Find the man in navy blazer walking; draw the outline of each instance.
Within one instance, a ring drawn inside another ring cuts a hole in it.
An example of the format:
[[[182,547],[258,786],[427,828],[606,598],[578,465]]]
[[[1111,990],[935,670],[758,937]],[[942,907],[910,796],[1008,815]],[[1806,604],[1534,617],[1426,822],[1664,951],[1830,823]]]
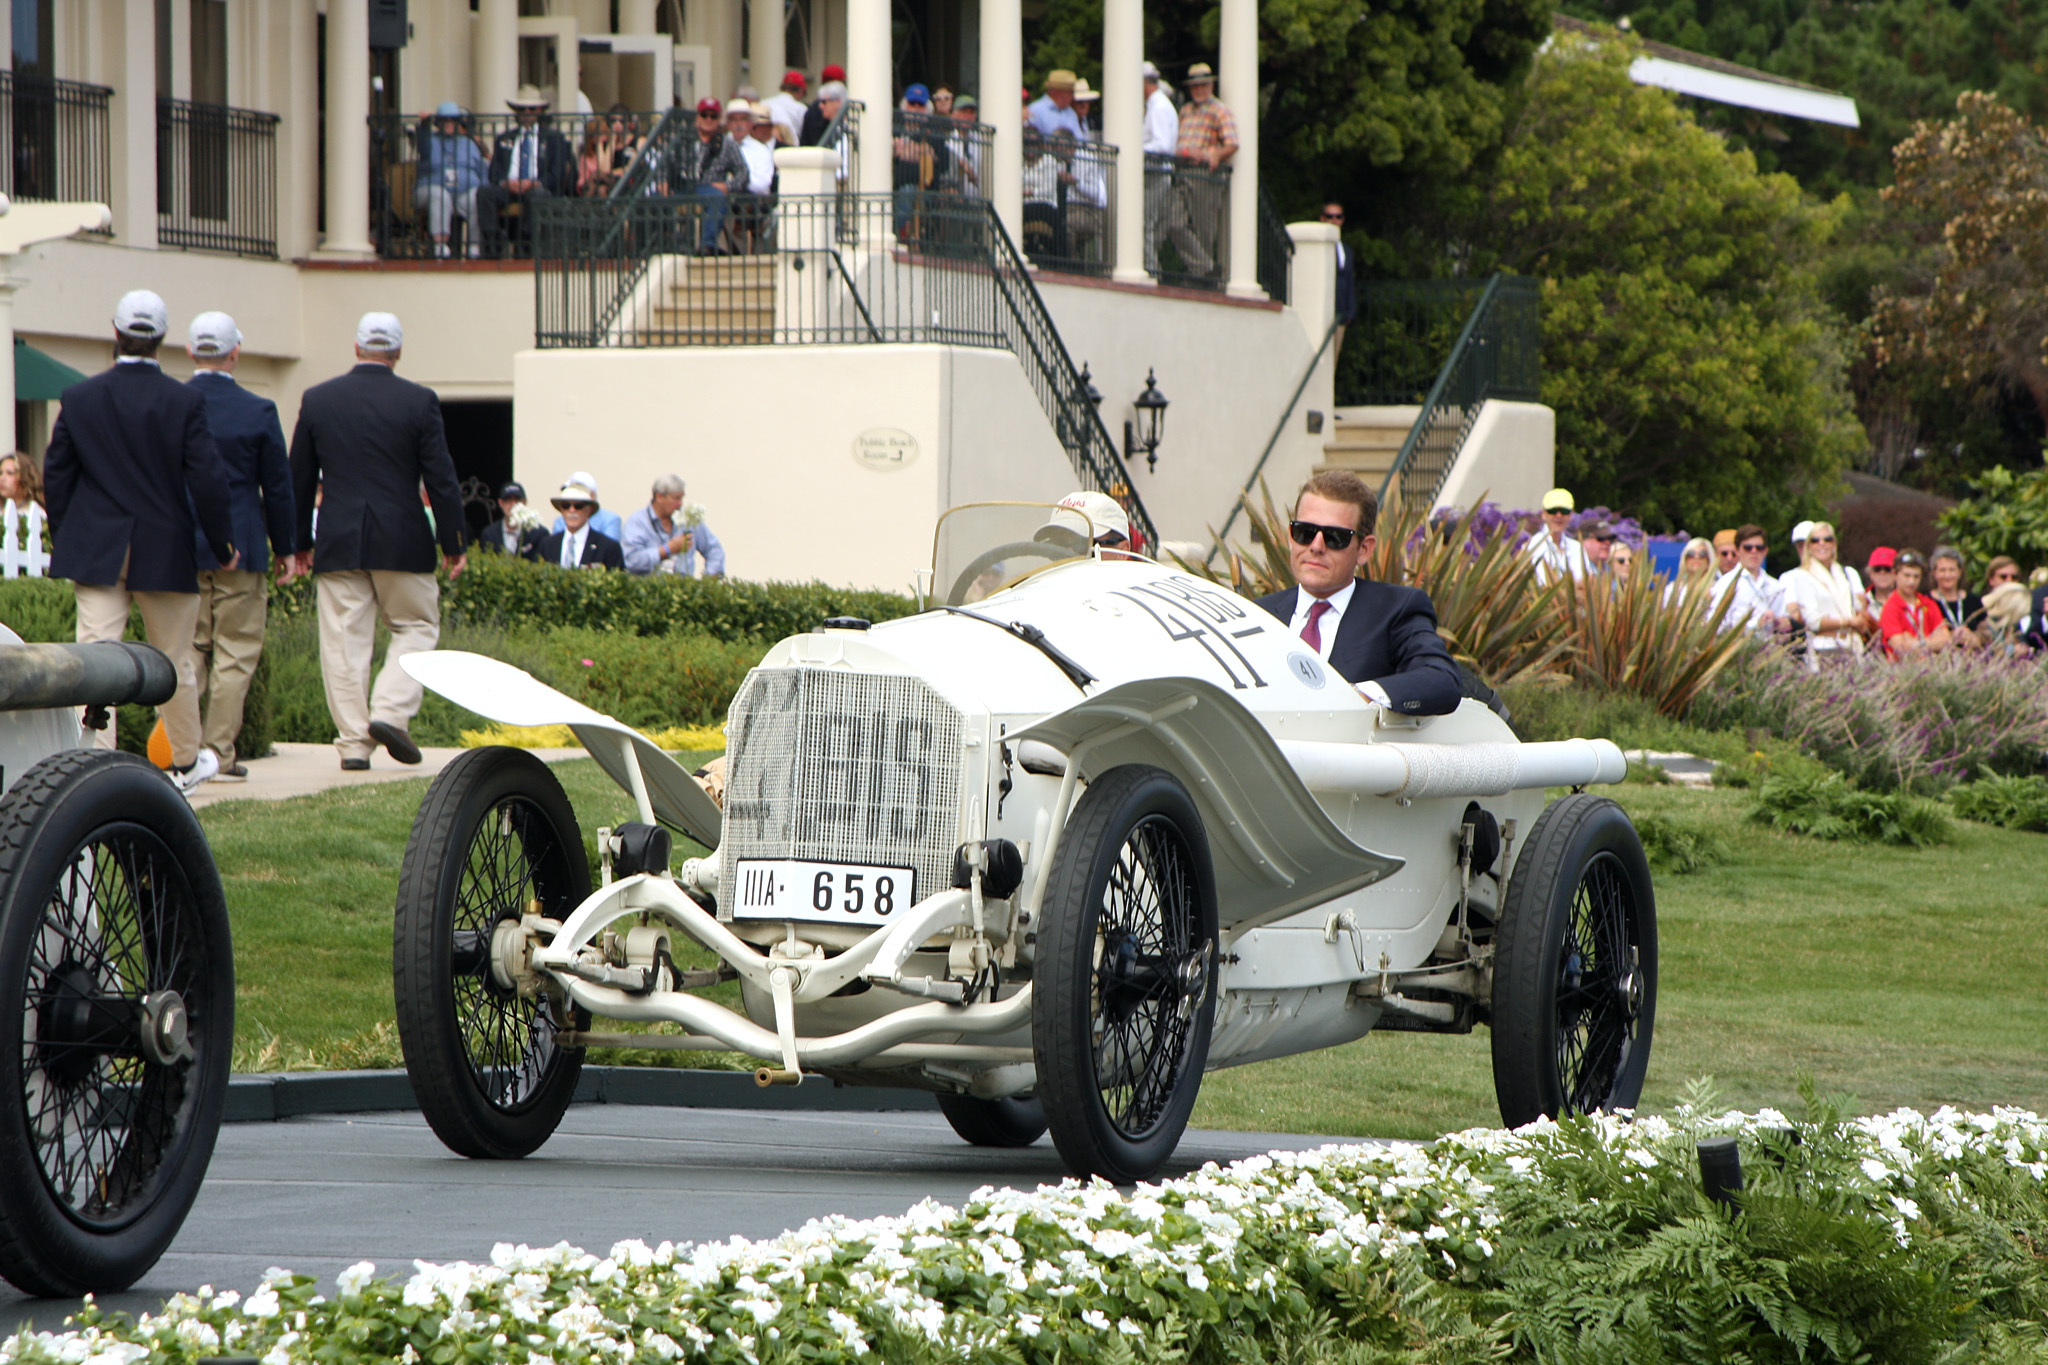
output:
[[[1332,470],[1316,474],[1301,489],[1290,525],[1290,564],[1298,587],[1259,599],[1259,605],[1284,623],[1365,698],[1401,715],[1440,715],[1456,711],[1463,694],[1463,679],[1438,633],[1434,608],[1427,594],[1415,588],[1360,579],[1357,570],[1376,545],[1377,497],[1350,471]]]
[[[404,340],[399,318],[374,311],[363,316],[356,331],[356,364],[349,372],[304,392],[290,452],[299,548],[289,574],[316,574],[323,679],[343,771],[365,770],[376,745],[402,764],[418,764],[422,756],[408,729],[424,698],[423,688],[398,666],[405,655],[435,648],[440,633],[435,541],[453,578],[464,570],[464,512],[435,392],[395,375]],[[369,683],[376,627],[380,619],[390,634],[384,666]],[[423,484],[434,513],[431,527],[419,493]],[[317,540],[312,526],[316,489],[320,492]]]
[[[218,563],[238,567],[225,475],[201,395],[163,373],[155,357],[168,326],[165,302],[150,290],[124,294],[114,316],[117,361],[111,368],[64,390],[44,467],[48,518],[54,543],[49,576],[73,580],[77,607],[76,639],[81,642],[120,641],[128,624],[131,602],[140,609],[147,641],[170,659],[178,679],[178,690],[160,709],[173,755],[172,779],[186,792],[215,775],[219,760],[202,744],[193,650],[199,602],[194,521]],[[111,724],[97,735],[98,747],[112,748],[116,738]]]
[[[209,423],[224,465],[234,539],[243,556],[239,569],[223,568],[202,539],[195,546],[200,591],[195,656],[198,694],[203,705],[203,743],[218,756],[220,781],[244,781],[248,772],[236,753],[247,693],[264,645],[267,610],[268,545],[282,559],[294,552],[295,525],[289,463],[276,404],[242,388],[233,377],[243,339],[231,315],[218,311],[202,313],[189,326],[187,350],[196,370],[190,385],[204,397]]]

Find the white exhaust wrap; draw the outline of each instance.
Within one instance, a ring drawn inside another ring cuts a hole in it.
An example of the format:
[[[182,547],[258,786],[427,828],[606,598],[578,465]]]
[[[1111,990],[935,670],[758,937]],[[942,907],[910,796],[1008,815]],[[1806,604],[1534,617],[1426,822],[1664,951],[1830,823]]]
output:
[[[1560,741],[1522,744],[1499,742],[1447,745],[1394,743],[1358,744],[1281,740],[1280,748],[1303,782],[1312,791],[1334,791],[1413,799],[1491,796],[1521,789],[1620,783],[1628,768],[1621,750],[1611,740],[1574,738]]]

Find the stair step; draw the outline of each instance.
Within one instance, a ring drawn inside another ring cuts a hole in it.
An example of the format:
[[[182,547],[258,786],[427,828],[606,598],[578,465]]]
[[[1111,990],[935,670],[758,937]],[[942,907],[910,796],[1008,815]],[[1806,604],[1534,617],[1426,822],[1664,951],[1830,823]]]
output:
[[[1363,474],[1384,474],[1392,468],[1399,449],[1351,450],[1334,449],[1326,447],[1323,462],[1318,466],[1318,470],[1343,469]]]

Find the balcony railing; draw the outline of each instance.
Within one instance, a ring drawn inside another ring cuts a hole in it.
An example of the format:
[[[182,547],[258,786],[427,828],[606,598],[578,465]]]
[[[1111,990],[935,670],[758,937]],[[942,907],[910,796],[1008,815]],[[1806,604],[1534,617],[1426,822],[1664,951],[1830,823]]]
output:
[[[158,237],[160,245],[272,258],[277,256],[277,180],[276,147],[279,118],[274,114],[160,97],[157,108],[157,169]]]
[[[1157,544],[1152,526],[1024,263],[987,201],[960,194],[914,193],[907,223],[899,195],[839,193],[714,204],[693,196],[644,196],[602,204],[564,199],[541,203],[536,211],[536,344],[541,348],[717,345],[931,343],[1000,348],[1016,354],[1079,478],[1125,503],[1147,544]],[[714,212],[727,224],[747,215],[761,254],[735,256],[701,251],[708,234],[730,251],[731,240],[707,225]]]
[[[1115,267],[1117,147],[1097,142],[1078,143],[1065,134],[1049,139],[1027,130],[1024,143],[1022,248],[1029,259],[1040,268],[1072,274],[1107,276]]]
[[[1230,167],[1212,169],[1193,159],[1149,153],[1146,158],[1147,270],[1164,285],[1204,289],[1221,289],[1228,280],[1230,251]]]
[[[4,121],[9,158],[0,171],[0,191],[18,200],[110,202],[111,194],[111,88],[0,70],[0,121]]]
[[[1379,492],[1383,503],[1397,487],[1406,506],[1432,506],[1484,403],[1489,399],[1537,401],[1540,394],[1540,282],[1527,277],[1496,274],[1485,280],[1468,282],[1477,288],[1476,298],[1421,403],[1421,410]],[[1467,282],[1423,282],[1437,287],[1437,298],[1457,297],[1444,285]]]
[[[606,197],[619,189],[655,133],[673,123],[657,113],[636,113],[616,124],[604,116],[544,114],[538,121],[532,176],[517,175],[510,163],[513,136],[521,126],[516,115],[467,115],[445,122],[428,115],[373,115],[370,119],[372,236],[378,255],[386,259],[467,259],[529,256],[533,232],[529,201],[497,193],[492,174],[493,157],[504,142],[507,164],[497,179],[534,179],[551,197]]]

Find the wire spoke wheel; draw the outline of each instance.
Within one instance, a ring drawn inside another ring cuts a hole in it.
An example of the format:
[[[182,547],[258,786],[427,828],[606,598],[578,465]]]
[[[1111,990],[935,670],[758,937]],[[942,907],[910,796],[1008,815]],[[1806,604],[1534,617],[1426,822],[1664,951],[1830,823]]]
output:
[[[549,982],[517,967],[527,938],[521,922],[529,916],[561,921],[589,894],[588,869],[574,816],[554,774],[522,750],[489,748],[463,754],[436,780],[415,822],[401,877],[394,931],[394,988],[407,1067],[428,1122],[452,1150],[474,1157],[516,1157],[530,1152],[550,1136],[575,1088],[583,1054],[557,1041],[573,1010]]]
[[[0,913],[0,1070],[19,1099],[0,1132],[0,1272],[32,1292],[67,1293],[125,1287],[155,1262],[189,1211],[213,1148],[224,1100],[232,1039],[232,969],[224,900],[203,834],[187,803],[151,767],[127,756],[73,751],[44,761],[18,782],[0,822]]]
[[[1645,857],[1627,815],[1610,800],[1577,793],[1552,804],[1538,821],[1515,866],[1501,918],[1494,984],[1493,1068],[1504,1121],[1513,1126],[1546,1116],[1633,1107],[1640,1095],[1650,1050],[1655,1005],[1656,945],[1654,897]]]
[[[1057,1146],[1075,1172],[1132,1181],[1150,1175],[1170,1156],[1186,1126],[1206,1061],[1216,989],[1217,912],[1207,844],[1194,804],[1176,778],[1156,768],[1132,764],[1098,778],[1070,816],[1048,883],[1035,983],[1034,1044],[1041,1099]]]

